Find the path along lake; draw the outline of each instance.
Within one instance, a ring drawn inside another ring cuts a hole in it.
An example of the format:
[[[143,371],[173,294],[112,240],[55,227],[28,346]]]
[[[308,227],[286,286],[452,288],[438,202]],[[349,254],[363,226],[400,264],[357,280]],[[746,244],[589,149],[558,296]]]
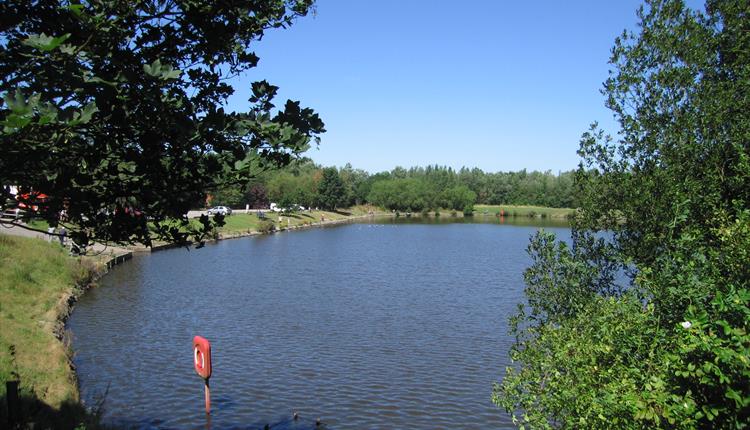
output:
[[[510,418],[490,403],[492,384],[501,378],[512,340],[507,334],[507,320],[523,297],[523,271],[530,261],[525,251],[530,237],[542,224],[475,216],[474,222],[421,222],[389,219],[217,242],[198,250],[172,249],[138,257],[112,270],[100,284],[82,297],[68,323],[83,400],[92,405],[105,394],[103,422],[130,428],[254,428],[293,429],[314,428],[316,417],[332,429],[363,429],[510,428]],[[193,371],[192,337],[200,334],[212,342],[213,374],[211,379],[212,415],[208,424],[203,407],[203,382]],[[547,222],[543,227],[568,240],[571,231],[563,224]],[[299,411],[300,421],[291,421],[292,411]]]

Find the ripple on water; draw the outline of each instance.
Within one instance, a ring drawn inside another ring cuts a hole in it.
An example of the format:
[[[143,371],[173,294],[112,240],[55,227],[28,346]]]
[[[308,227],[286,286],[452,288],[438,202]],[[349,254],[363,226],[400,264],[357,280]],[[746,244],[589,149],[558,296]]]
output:
[[[475,224],[447,225],[355,225],[221,242],[198,251],[172,250],[137,258],[111,271],[100,287],[83,296],[69,322],[82,394],[88,403],[106,392],[104,422],[139,428],[204,428],[203,385],[192,369],[190,341],[196,333],[211,339],[214,358],[212,428],[260,428],[269,423],[275,429],[312,428],[318,416],[331,428],[509,428],[509,418],[490,403],[491,388],[508,362],[507,318],[523,296],[522,272],[528,261],[523,251],[534,228]],[[296,423],[289,418],[295,409],[304,418]]]

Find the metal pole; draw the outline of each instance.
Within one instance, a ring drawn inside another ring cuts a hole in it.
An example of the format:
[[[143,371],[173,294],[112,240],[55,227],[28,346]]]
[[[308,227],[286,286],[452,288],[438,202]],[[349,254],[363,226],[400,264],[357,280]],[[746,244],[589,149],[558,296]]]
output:
[[[210,416],[210,410],[211,406],[210,399],[210,394],[209,379],[205,379],[205,402],[206,414]]]

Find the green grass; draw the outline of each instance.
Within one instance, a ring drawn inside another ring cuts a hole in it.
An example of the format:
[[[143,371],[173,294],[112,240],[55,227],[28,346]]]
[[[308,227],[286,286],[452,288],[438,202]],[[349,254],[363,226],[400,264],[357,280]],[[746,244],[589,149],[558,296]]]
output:
[[[576,209],[566,208],[552,208],[537,206],[507,205],[474,205],[474,214],[479,215],[486,213],[489,215],[497,216],[502,210],[506,217],[535,217],[550,218],[565,219],[573,216]]]
[[[0,340],[0,423],[6,424],[8,417],[5,380],[20,380],[18,414],[20,428],[102,428],[99,424],[100,405],[94,405],[95,410],[91,413],[80,402],[75,375],[70,362],[70,350],[55,334],[64,332],[61,318],[69,313],[69,297],[77,292],[78,285],[89,285],[98,274],[106,257],[71,258],[60,245],[42,240],[0,234]]]
[[[49,227],[49,225],[47,221],[40,219],[32,219],[26,224],[30,227],[40,231],[44,231],[46,232]]]
[[[52,407],[58,407],[65,402],[78,402],[78,393],[66,348],[55,336],[53,332],[57,326],[60,314],[67,305],[64,298],[73,291],[77,278],[76,264],[59,245],[42,240],[0,235],[0,298],[0,381],[19,378],[22,395],[35,397]],[[0,388],[0,395],[5,396],[5,383]]]

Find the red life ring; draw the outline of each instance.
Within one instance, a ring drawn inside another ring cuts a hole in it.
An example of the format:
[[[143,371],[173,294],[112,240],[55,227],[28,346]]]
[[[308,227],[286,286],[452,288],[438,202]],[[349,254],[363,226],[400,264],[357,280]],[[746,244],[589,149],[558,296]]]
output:
[[[212,373],[210,344],[208,340],[200,336],[195,336],[193,340],[193,347],[194,367],[199,376],[205,379],[209,379]]]

